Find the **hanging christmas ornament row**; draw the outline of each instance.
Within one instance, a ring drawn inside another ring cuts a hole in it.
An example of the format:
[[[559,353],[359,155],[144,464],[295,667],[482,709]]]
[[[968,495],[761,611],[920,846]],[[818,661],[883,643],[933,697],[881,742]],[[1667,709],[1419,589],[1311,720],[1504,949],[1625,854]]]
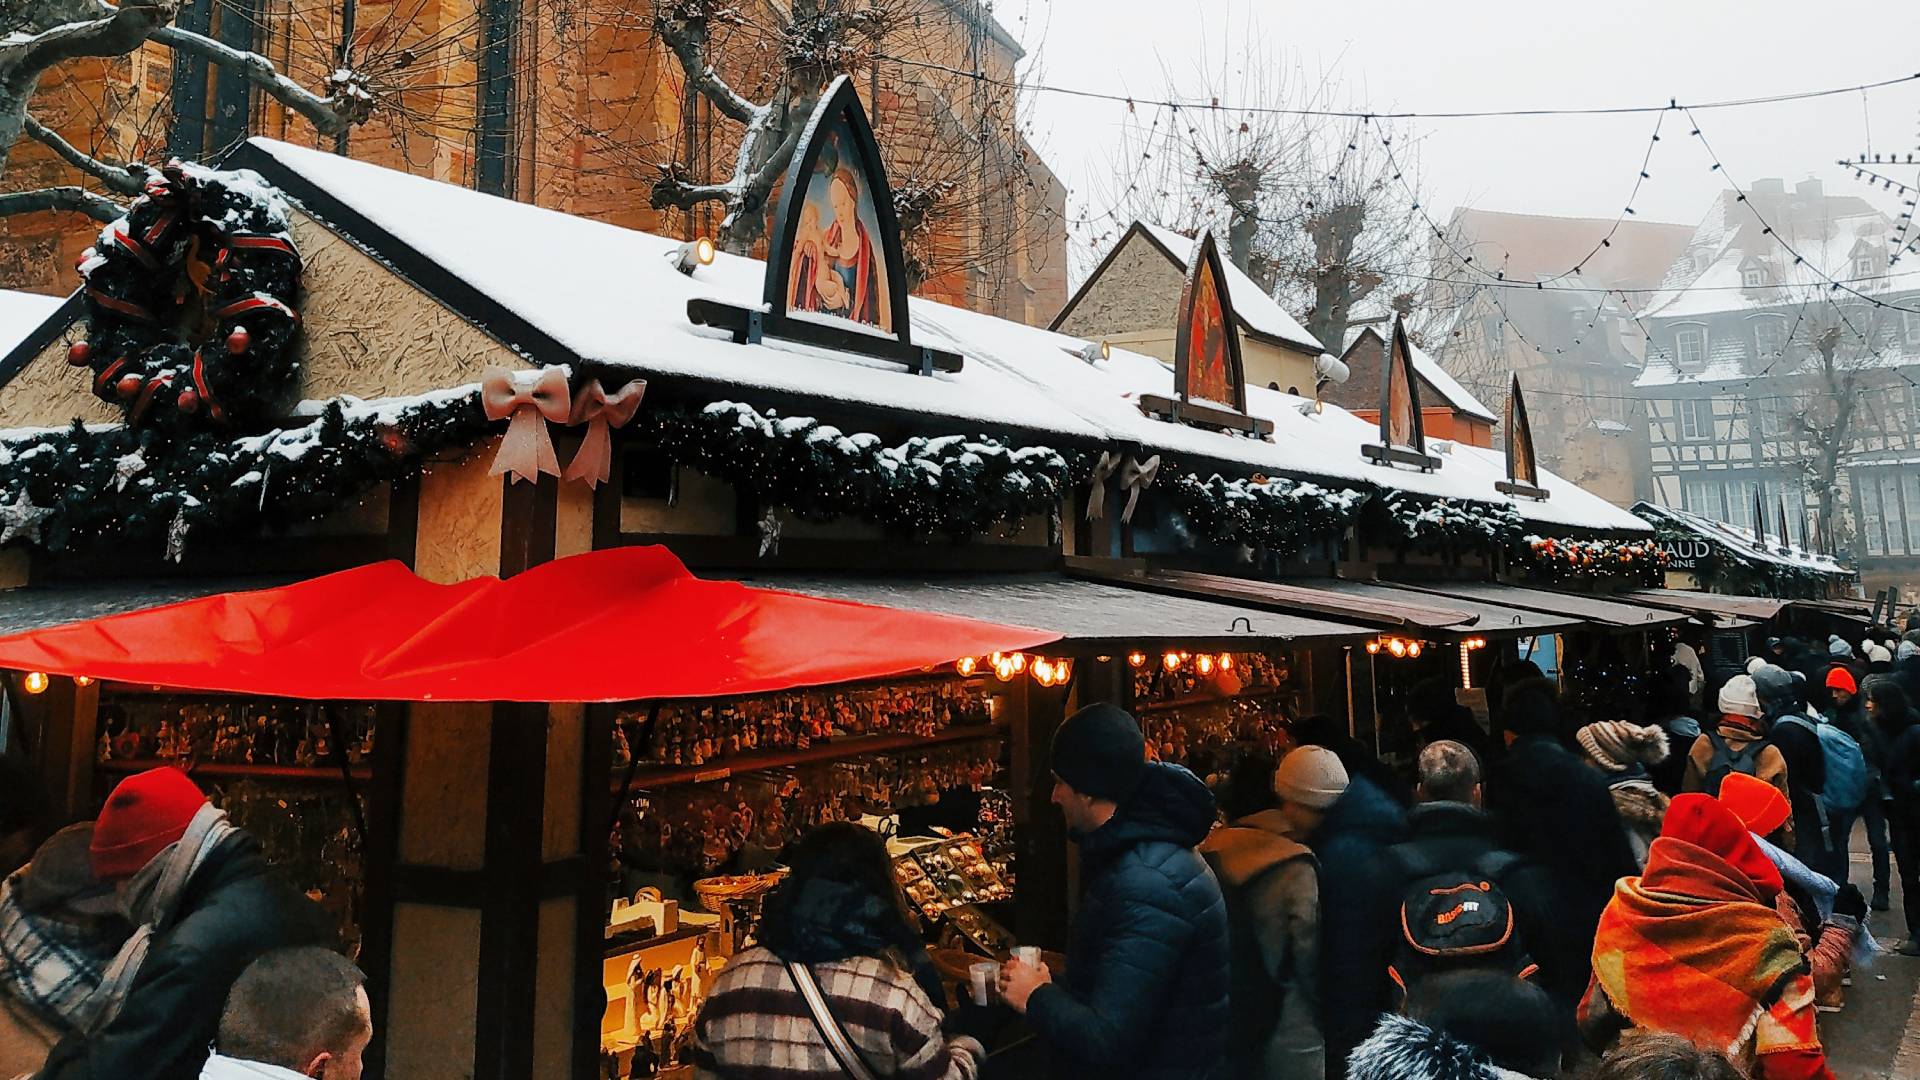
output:
[[[156,424],[186,431],[197,425],[248,428],[268,419],[297,382],[296,340],[300,319],[296,306],[303,264],[292,240],[290,212],[283,195],[250,170],[224,172],[174,160],[153,174],[125,216],[107,225],[77,266],[85,284],[84,337],[69,345],[68,362],[91,370],[94,394],[121,406],[132,425]]]

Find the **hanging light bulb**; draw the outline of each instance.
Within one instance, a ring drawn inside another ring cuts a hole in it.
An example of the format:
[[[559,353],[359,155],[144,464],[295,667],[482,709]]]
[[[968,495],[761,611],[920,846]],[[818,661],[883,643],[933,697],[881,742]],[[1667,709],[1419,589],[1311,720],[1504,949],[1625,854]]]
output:
[[[1050,686],[1052,678],[1052,662],[1042,657],[1034,659],[1031,665],[1030,672],[1035,681],[1042,686]]]
[[[1010,659],[1013,665],[1013,669],[1016,674],[1024,672],[1028,668],[1029,659],[1023,652],[1016,652],[1011,655]]]
[[[1170,651],[1163,656],[1163,664],[1166,670],[1173,671],[1178,669],[1182,661],[1181,653]]]
[[[1228,653],[1221,653],[1219,659],[1219,666],[1224,671],[1231,671],[1234,666],[1234,660],[1232,654]]]
[[[1198,656],[1194,663],[1196,672],[1203,677],[1211,675],[1215,666],[1214,658],[1210,655],[1202,653]]]
[[[94,681],[92,677],[81,675],[74,678],[75,685],[79,687],[84,687],[92,685]]]
[[[973,675],[979,666],[976,658],[970,656],[959,659],[955,664],[956,673],[964,677]]]
[[[1072,660],[1068,658],[1062,658],[1054,662],[1054,669],[1055,685],[1064,685],[1070,680],[1072,672]]]
[[[1378,639],[1367,641],[1365,645],[1366,651],[1370,654],[1377,654],[1380,650],[1382,646]]]
[[[1409,641],[1406,647],[1408,656],[1415,658],[1420,657],[1423,647],[1422,643],[1418,641]]]
[[[30,694],[40,694],[48,688],[49,678],[45,672],[28,672],[22,679],[23,689]]]
[[[1387,643],[1387,649],[1395,658],[1401,658],[1407,656],[1407,644],[1400,639],[1396,637],[1389,639]]]
[[[1128,658],[1128,662],[1131,667],[1136,669],[1144,667],[1148,657],[1142,652],[1135,651],[1129,654]]]

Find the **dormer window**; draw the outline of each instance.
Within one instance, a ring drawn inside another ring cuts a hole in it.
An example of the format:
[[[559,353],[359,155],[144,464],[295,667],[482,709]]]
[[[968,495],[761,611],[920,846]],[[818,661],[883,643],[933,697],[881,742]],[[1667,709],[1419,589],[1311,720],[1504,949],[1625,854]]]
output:
[[[1872,277],[1878,273],[1878,259],[1871,253],[1856,255],[1853,262],[1853,276],[1857,279]]]
[[[1764,270],[1754,268],[1743,271],[1743,285],[1748,288],[1762,288],[1767,284]]]
[[[1706,329],[1700,326],[1685,326],[1677,329],[1675,335],[1675,358],[1678,365],[1682,370],[1697,370],[1705,365],[1706,359]]]

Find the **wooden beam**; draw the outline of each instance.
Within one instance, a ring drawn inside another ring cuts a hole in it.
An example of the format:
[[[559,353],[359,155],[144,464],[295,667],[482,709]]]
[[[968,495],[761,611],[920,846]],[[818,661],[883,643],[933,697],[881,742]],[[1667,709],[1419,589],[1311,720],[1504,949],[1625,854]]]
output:
[[[761,335],[886,360],[926,375],[934,371],[959,372],[965,364],[960,354],[902,342],[894,338],[778,314],[755,308],[745,308],[710,299],[698,298],[688,300],[687,315],[690,322],[730,330],[736,344],[757,344]]]

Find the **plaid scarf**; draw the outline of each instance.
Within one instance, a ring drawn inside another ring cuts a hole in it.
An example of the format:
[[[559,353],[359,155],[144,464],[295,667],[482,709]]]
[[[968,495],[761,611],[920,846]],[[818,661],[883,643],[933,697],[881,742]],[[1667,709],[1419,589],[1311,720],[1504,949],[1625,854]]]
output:
[[[21,903],[20,886],[28,870],[23,867],[0,884],[0,992],[27,1007],[34,1016],[64,1035],[87,1029],[102,1005],[97,993],[107,965],[124,936],[124,926],[116,920],[81,916],[69,917],[63,911],[30,911]]]
[[[1594,977],[1617,1012],[1637,1028],[1673,1033],[1739,1058],[1745,1055],[1763,1018],[1795,979],[1806,976],[1807,966],[1794,934],[1750,880],[1734,866],[1708,850],[1669,836],[1654,840],[1644,876],[1622,878],[1598,928],[1593,955]]]

